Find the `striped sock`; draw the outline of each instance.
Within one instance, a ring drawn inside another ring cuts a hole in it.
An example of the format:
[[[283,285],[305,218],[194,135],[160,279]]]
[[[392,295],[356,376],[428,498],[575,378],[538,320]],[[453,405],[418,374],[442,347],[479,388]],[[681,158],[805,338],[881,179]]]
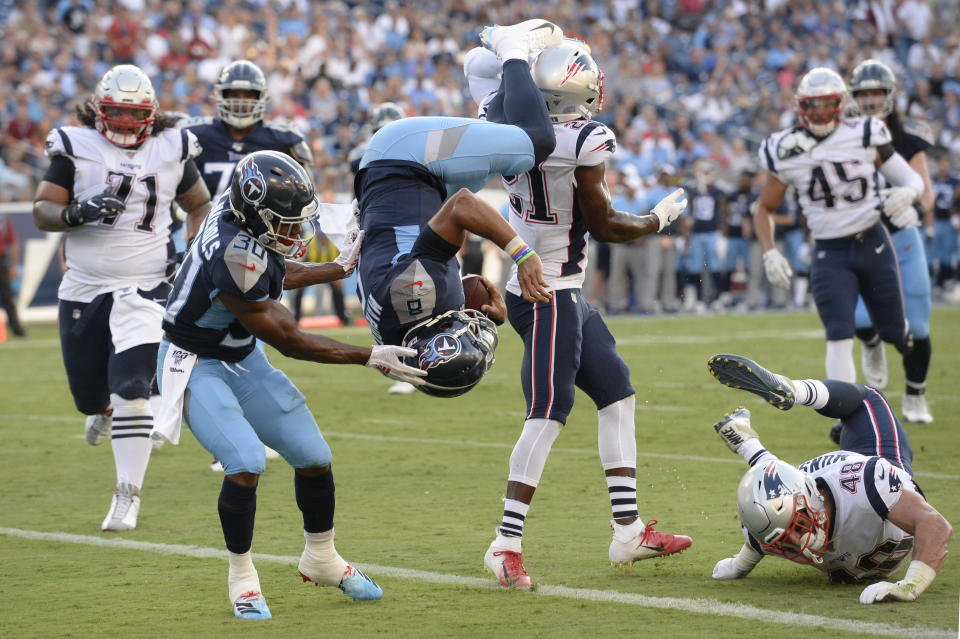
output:
[[[830,396],[829,391],[821,380],[806,379],[804,380],[791,380],[795,391],[796,402],[801,405],[808,406],[816,410],[823,408],[826,404]]]
[[[138,488],[142,487],[152,447],[149,437],[153,426],[153,416],[147,398],[128,400],[112,393],[110,402],[114,408],[111,441],[116,466],[118,483],[130,483]]]
[[[636,478],[632,477],[616,475],[607,475],[606,479],[614,520],[618,520],[631,517],[638,517],[638,510],[636,496]]]
[[[499,534],[506,537],[522,537],[525,518],[531,505],[512,499],[504,499],[504,510],[502,523],[498,530]]]

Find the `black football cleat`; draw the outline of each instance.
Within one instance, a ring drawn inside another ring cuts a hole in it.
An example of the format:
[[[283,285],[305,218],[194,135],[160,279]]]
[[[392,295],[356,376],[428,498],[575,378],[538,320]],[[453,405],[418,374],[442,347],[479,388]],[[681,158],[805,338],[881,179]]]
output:
[[[795,394],[792,384],[788,378],[770,372],[749,358],[732,354],[719,354],[712,357],[708,362],[708,368],[713,376],[721,383],[732,388],[744,390],[760,396],[772,405],[781,410],[788,410],[795,404]]]

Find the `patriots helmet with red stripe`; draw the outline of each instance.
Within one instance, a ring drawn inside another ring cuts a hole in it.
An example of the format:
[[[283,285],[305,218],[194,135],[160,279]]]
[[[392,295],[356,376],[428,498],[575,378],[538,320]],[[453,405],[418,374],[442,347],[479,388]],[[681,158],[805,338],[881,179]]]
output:
[[[785,462],[775,459],[770,461],[756,464],[741,479],[737,492],[738,510],[742,524],[766,553],[778,555],[798,563],[822,563],[829,539],[829,517],[824,500],[812,476]]]
[[[543,50],[532,64],[531,69],[532,77],[546,100],[548,113],[552,121],[559,123],[582,118],[591,119],[593,115],[601,110],[603,97],[603,74],[592,56],[590,46],[581,41],[566,39],[560,44]]]

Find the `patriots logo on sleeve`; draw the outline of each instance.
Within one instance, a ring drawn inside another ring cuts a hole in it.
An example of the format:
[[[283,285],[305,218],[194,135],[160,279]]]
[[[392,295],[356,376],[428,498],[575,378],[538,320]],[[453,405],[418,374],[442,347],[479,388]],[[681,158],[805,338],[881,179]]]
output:
[[[612,138],[608,138],[599,145],[592,149],[591,148],[591,152],[595,152],[597,151],[604,150],[611,153],[615,153],[616,149],[616,141]]]
[[[460,352],[461,348],[459,340],[453,335],[449,333],[440,333],[434,337],[420,355],[418,360],[419,366],[422,370],[427,370],[435,367],[452,359]]]

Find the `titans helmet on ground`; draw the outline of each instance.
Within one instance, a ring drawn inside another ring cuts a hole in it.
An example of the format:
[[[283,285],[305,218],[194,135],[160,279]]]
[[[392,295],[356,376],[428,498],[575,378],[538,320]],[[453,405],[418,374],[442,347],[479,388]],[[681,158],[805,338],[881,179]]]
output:
[[[564,122],[582,118],[589,119],[602,108],[603,96],[603,74],[592,57],[590,47],[584,43],[576,40],[566,40],[560,44],[543,50],[531,66],[531,75],[546,100],[548,113],[553,122]]]
[[[823,499],[812,476],[781,460],[775,460],[753,466],[742,478],[737,490],[738,510],[742,524],[767,553],[778,555],[799,563],[821,563],[828,543],[829,520]]]
[[[226,66],[222,71],[214,88],[217,116],[229,125],[239,129],[245,129],[263,119],[268,100],[267,85],[265,75],[257,65],[247,60],[237,60]],[[232,91],[252,91],[257,93],[257,98],[237,97],[227,93]]]
[[[464,310],[452,310],[435,317],[427,319],[408,330],[403,339],[402,345],[417,350],[417,356],[405,359],[405,363],[427,371],[424,384],[417,387],[421,392],[438,397],[454,397],[464,394],[478,384],[494,363],[494,354],[498,341],[497,329],[494,323],[479,311],[468,309]]]
[[[314,221],[318,214],[319,203],[311,176],[303,167],[288,155],[274,151],[259,151],[245,156],[236,166],[231,181],[229,198],[234,214],[242,226],[266,248],[292,259],[298,259],[305,254],[307,246],[315,233]]]
[[[862,114],[871,117],[884,118],[893,112],[896,93],[897,80],[892,70],[885,63],[872,59],[862,61],[854,70],[849,81],[849,89],[854,101]],[[880,90],[884,94],[868,96],[863,93],[872,90]]]
[[[113,67],[104,74],[96,86],[93,97],[93,105],[96,116],[95,127],[105,138],[117,146],[130,147],[141,143],[151,134],[155,118],[159,107],[152,84],[148,76],[137,66],[125,64]]]

